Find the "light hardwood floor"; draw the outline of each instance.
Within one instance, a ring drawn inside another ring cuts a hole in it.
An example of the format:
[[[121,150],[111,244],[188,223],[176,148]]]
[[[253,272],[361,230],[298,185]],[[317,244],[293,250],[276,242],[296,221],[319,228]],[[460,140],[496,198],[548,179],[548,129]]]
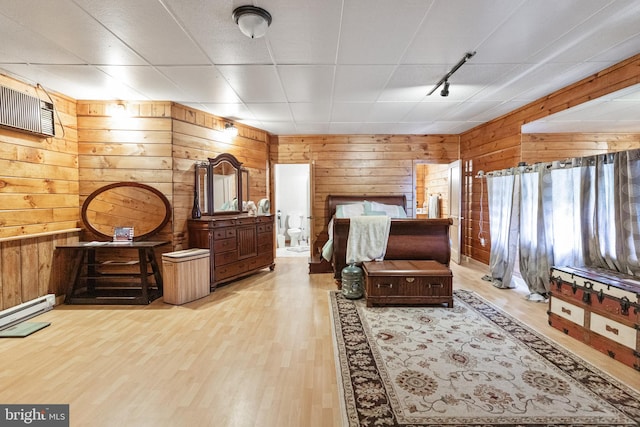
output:
[[[327,293],[336,288],[330,274],[308,275],[306,258],[277,258],[275,272],[265,271],[220,288],[206,298],[181,306],[172,306],[158,300],[147,306],[59,306],[35,320],[52,322],[50,326],[25,339],[5,339],[0,341],[0,403],[70,403],[71,426],[341,426]],[[526,302],[524,290],[498,290],[480,279],[486,272],[486,267],[475,263],[467,263],[453,266],[455,287],[473,290],[552,339],[636,389],[640,389],[640,374],[548,326],[546,319],[546,304]]]

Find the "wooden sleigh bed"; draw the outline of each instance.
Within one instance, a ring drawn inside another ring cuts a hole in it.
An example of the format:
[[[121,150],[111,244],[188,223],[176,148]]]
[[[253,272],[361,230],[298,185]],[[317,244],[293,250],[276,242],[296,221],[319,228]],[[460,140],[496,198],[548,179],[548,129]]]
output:
[[[450,261],[451,252],[449,234],[449,227],[452,223],[451,219],[445,218],[424,219],[402,218],[392,218],[385,257],[384,260],[433,260],[448,266]],[[401,206],[406,210],[406,195],[372,196],[328,195],[329,219],[333,218],[333,248],[331,260],[335,280],[341,280],[341,271],[347,264],[346,257],[350,223],[350,218],[335,218],[336,206],[366,201]]]

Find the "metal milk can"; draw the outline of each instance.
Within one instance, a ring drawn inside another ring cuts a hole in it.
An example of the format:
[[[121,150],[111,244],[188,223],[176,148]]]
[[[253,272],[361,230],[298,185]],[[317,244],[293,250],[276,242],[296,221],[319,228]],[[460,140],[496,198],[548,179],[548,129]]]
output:
[[[345,297],[349,299],[356,299],[361,298],[364,294],[363,271],[360,267],[356,266],[354,261],[351,261],[349,265],[342,269],[341,274],[341,280],[342,292]]]

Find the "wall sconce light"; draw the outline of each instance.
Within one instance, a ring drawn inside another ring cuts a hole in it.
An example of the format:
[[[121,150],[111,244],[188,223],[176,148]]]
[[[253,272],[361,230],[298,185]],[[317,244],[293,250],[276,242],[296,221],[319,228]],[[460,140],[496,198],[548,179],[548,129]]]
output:
[[[238,135],[238,129],[234,124],[230,123],[227,123],[225,124],[224,133],[227,135],[234,137]]]
[[[244,6],[241,6],[235,9],[232,14],[233,19],[240,29],[242,33],[251,38],[259,38],[264,36],[272,21],[270,13],[263,9],[252,5],[248,5]]]
[[[128,113],[127,112],[127,108],[125,104],[121,102],[114,104],[109,104],[107,107],[107,114],[113,117],[126,117]]]

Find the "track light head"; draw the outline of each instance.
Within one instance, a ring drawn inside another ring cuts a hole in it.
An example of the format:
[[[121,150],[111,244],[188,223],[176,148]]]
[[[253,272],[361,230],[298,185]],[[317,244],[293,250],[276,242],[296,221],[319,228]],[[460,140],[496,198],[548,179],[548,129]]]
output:
[[[427,95],[428,96],[432,95],[444,82],[444,87],[441,92],[441,96],[445,97],[449,95],[448,86],[449,88],[448,80],[464,63],[476,54],[474,50],[473,52],[467,52],[463,58],[446,74],[445,74],[431,90]]]
[[[449,94],[449,82],[445,80],[443,88],[440,93],[442,97],[447,97]]]

